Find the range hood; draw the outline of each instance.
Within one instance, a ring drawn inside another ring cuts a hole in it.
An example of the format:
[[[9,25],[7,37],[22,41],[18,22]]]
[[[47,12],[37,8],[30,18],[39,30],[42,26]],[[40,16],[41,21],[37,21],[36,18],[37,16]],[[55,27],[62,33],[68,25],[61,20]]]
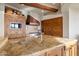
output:
[[[29,15],[27,15],[26,25],[40,25],[40,22],[33,17]]]

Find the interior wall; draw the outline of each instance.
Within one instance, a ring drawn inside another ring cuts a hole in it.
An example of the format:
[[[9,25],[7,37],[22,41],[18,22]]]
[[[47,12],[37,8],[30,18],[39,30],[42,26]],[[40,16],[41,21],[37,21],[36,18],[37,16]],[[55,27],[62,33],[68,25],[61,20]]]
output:
[[[63,37],[68,38],[69,38],[69,4],[62,4],[61,7],[61,9],[63,17]]]
[[[77,4],[62,4],[62,8],[63,22],[63,37],[70,38],[72,38],[79,39],[79,29],[78,24],[79,26],[79,10],[78,6],[79,8],[79,4],[75,5]]]
[[[0,36],[3,36],[4,38],[4,7],[5,5],[0,3]]]
[[[69,10],[69,38],[75,38],[79,39],[79,26],[78,28],[79,24],[79,8],[77,7],[78,8],[71,7]]]

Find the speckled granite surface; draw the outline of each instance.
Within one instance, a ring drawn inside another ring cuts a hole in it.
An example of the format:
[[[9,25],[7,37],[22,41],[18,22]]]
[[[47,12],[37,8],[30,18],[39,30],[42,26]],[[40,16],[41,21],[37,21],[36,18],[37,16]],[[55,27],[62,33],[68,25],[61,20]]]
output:
[[[47,48],[50,48],[56,46],[62,43],[60,43],[53,37],[51,36],[43,35],[41,40],[41,38],[33,38],[33,37],[19,38],[19,39],[9,39],[9,42],[6,44],[6,46],[4,46],[5,47],[0,50],[0,55],[6,55],[6,56],[18,56],[18,55],[26,55],[37,52],[39,51]],[[42,41],[41,41],[42,40]]]

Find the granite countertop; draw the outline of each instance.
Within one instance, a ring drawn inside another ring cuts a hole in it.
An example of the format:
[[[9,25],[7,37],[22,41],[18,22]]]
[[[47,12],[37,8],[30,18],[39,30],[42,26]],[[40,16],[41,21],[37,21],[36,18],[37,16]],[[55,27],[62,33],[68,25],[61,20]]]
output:
[[[63,38],[55,37],[55,39],[62,43],[66,45],[71,45],[77,43],[77,39],[73,39],[69,38],[70,39],[66,38]]]
[[[12,56],[12,55],[27,55],[49,48],[59,45],[59,44],[62,44],[56,40],[55,40],[55,38],[53,38],[53,36],[44,35],[42,36],[42,39],[41,39],[41,37],[40,38],[28,37],[22,39],[20,38],[20,39],[17,39],[15,41],[18,40],[16,43],[13,43],[14,40],[13,41],[11,39],[9,40],[8,44],[6,44],[5,48],[2,49],[2,53],[4,53],[5,50],[6,55],[11,55]],[[43,40],[41,41],[41,40]]]
[[[58,45],[61,44],[61,43],[56,40],[51,36],[42,36],[42,39],[38,39],[34,38],[30,43],[31,44],[27,45],[27,49],[28,49],[26,53],[24,51],[23,55],[26,55],[34,53],[39,51],[53,47]],[[42,41],[41,42],[41,40],[42,40]]]
[[[7,38],[0,37],[0,48],[1,48],[8,42],[8,38],[6,37]]]
[[[12,56],[23,55],[27,55],[32,54],[36,52],[41,51],[45,49],[51,48],[62,44],[65,43],[66,43],[71,40],[65,39],[64,41],[64,38],[59,38],[61,37],[58,38],[53,36],[43,35],[43,36],[38,38],[30,37],[23,38],[15,39],[9,39],[9,41],[6,45],[1,51],[0,53],[3,53],[4,56],[4,54],[10,56],[8,55]],[[71,41],[73,41],[72,39]]]
[[[8,40],[7,36],[6,38],[0,37],[0,56],[6,54],[5,51],[2,51],[2,48],[7,44]]]

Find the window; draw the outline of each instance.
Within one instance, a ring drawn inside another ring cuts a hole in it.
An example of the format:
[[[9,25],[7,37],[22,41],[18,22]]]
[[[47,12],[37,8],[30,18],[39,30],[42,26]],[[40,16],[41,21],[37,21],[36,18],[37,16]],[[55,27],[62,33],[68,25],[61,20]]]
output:
[[[10,26],[10,28],[14,29],[18,29],[21,28],[21,24],[19,23],[11,23]]]

